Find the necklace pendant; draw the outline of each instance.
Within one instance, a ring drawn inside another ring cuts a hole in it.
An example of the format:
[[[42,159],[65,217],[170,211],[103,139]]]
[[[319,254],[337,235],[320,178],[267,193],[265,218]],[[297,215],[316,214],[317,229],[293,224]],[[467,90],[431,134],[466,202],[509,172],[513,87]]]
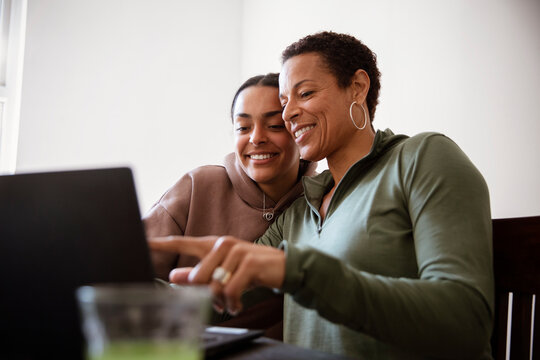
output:
[[[274,215],[272,212],[267,212],[263,213],[263,218],[268,221],[271,221],[273,219]]]

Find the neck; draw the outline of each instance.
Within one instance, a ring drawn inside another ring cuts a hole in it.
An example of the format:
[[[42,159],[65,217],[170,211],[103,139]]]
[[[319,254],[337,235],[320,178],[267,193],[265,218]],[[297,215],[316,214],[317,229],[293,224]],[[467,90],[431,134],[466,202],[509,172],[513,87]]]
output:
[[[275,182],[269,183],[258,183],[259,188],[265,193],[266,197],[271,199],[277,203],[284,195],[288,193],[291,188],[296,184],[298,178],[299,172],[299,165],[295,171],[290,172],[281,177],[280,179]]]
[[[336,187],[350,167],[369,153],[373,145],[375,134],[374,130],[370,127],[362,131],[359,131],[336,151],[327,157],[328,168],[332,175],[335,183],[334,187]]]

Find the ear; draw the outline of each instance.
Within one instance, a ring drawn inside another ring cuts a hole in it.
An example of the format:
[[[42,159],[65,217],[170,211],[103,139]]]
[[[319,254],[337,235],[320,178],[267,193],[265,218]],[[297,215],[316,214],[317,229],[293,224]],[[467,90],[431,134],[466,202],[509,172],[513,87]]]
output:
[[[358,69],[353,76],[351,83],[351,87],[353,96],[353,100],[360,104],[364,103],[368,93],[370,86],[370,79],[368,75],[365,70]]]

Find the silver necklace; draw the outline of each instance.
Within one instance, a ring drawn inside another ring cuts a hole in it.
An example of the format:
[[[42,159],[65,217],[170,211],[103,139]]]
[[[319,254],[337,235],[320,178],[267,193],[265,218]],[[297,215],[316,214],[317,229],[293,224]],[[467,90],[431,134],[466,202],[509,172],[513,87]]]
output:
[[[266,220],[270,222],[273,218],[274,216],[274,212],[272,211],[266,212],[265,201],[265,194],[263,191],[263,218]]]

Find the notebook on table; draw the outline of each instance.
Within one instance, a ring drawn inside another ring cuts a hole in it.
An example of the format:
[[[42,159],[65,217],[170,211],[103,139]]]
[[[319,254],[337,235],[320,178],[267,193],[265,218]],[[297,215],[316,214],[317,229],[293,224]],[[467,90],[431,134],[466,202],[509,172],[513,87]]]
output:
[[[153,282],[154,278],[137,199],[132,173],[129,168],[98,169],[35,173],[0,176],[0,357],[14,359],[43,359],[45,354],[57,358],[84,359],[84,340],[81,329],[78,309],[74,294],[77,287],[97,283]],[[214,354],[261,335],[261,331],[246,331],[233,336],[211,333],[202,335],[207,353]]]

